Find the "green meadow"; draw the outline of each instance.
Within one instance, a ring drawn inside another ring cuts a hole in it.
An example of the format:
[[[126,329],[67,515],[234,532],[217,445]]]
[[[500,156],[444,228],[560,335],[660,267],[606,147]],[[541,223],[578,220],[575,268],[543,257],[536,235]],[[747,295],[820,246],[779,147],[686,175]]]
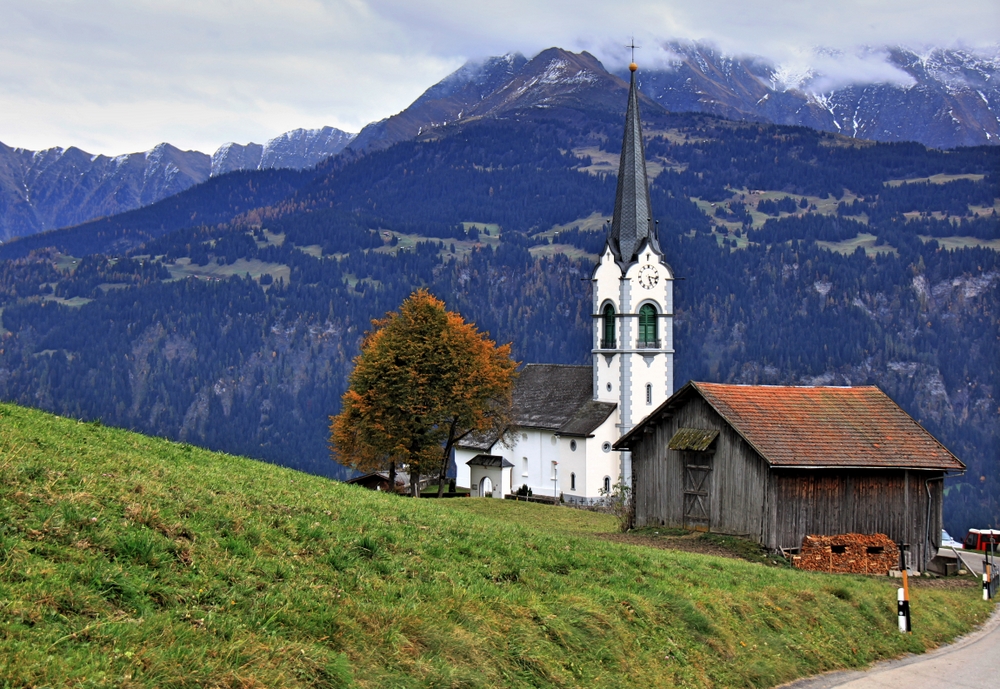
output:
[[[615,521],[605,514],[498,500],[416,500],[375,493],[249,460],[9,405],[0,405],[0,687],[765,687],[826,670],[855,666],[940,645],[983,621],[991,610],[976,588],[913,587],[913,636],[896,632],[895,583],[883,578],[827,575],[607,540]]]

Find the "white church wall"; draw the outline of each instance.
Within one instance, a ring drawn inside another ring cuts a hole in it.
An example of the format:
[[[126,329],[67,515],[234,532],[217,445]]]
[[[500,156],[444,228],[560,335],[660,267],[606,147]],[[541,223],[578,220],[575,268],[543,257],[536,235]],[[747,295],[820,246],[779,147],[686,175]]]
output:
[[[465,463],[483,451],[477,450],[473,450],[462,448],[455,448],[456,478],[456,487],[461,487],[472,488],[470,467]]]
[[[558,439],[559,453],[559,459],[556,473],[558,480],[549,487],[548,495],[557,497],[561,493],[568,499],[573,496],[581,496],[580,485],[580,477],[585,473],[588,460],[586,438],[569,437],[563,436]],[[573,491],[572,480],[574,473],[577,477],[577,488]]]
[[[557,442],[553,442],[555,435],[551,432],[525,428],[517,428],[509,447],[498,443],[490,450],[491,454],[502,456],[514,465],[510,472],[511,491],[518,489],[523,485],[528,485],[534,493],[551,494],[552,486],[547,469],[552,457],[558,454]]]
[[[619,437],[616,414],[612,414],[606,421],[593,432],[593,437],[588,439],[588,451],[591,458],[587,468],[586,481],[588,496],[596,500],[602,497],[600,493],[604,486],[604,478],[608,477],[612,485],[618,481],[621,468],[620,464],[621,453],[609,448]]]

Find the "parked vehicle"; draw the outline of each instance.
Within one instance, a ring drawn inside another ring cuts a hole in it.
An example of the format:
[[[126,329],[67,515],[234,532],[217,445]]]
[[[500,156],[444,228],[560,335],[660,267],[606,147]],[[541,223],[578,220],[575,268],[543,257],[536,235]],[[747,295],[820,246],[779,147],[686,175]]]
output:
[[[967,550],[985,550],[990,549],[995,552],[1000,549],[1000,530],[988,529],[970,529],[967,534],[963,542],[963,548]]]
[[[941,548],[956,548],[960,549],[963,547],[962,543],[954,540],[946,530],[942,530],[941,543]]]

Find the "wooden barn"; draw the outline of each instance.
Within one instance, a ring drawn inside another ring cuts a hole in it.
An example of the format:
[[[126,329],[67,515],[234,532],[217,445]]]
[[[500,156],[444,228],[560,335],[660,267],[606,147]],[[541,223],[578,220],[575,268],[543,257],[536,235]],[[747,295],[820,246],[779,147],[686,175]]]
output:
[[[830,535],[846,533],[882,533],[909,546],[910,566],[922,571],[940,546],[944,475],[964,472],[964,464],[876,387],[799,387],[730,385],[690,382],[620,439],[614,447],[631,451],[636,525],[682,527],[748,537],[773,550],[799,548],[805,535]]]

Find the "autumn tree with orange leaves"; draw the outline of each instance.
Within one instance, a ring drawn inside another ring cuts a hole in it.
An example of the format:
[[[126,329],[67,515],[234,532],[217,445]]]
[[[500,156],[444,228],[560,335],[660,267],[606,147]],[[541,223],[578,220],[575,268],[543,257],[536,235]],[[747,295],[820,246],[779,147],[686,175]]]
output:
[[[409,472],[411,495],[419,496],[419,476],[435,472],[439,475],[438,495],[442,496],[450,456],[457,442],[471,433],[500,437],[510,425],[511,397],[517,363],[510,358],[510,345],[498,346],[456,313],[445,310],[444,303],[421,288],[403,302],[399,310],[372,322],[373,328],[364,337],[338,416],[331,417],[331,448],[336,461],[364,472],[389,469],[394,487],[396,465],[405,464]]]

